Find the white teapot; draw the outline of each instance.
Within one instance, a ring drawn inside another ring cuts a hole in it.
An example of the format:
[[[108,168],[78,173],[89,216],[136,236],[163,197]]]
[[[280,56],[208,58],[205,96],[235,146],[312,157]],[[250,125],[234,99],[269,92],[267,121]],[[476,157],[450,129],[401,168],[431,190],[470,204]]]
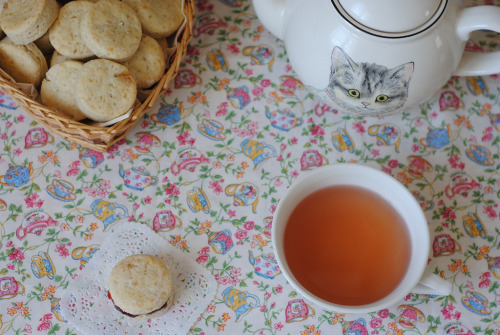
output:
[[[364,116],[382,116],[413,107],[429,99],[454,75],[467,76],[500,73],[500,52],[480,53],[464,52],[466,41],[474,30],[489,30],[500,32],[500,6],[480,6],[465,8],[461,0],[253,0],[253,6],[263,25],[273,34],[284,41],[291,65],[303,83],[311,88],[328,102],[340,109]]]

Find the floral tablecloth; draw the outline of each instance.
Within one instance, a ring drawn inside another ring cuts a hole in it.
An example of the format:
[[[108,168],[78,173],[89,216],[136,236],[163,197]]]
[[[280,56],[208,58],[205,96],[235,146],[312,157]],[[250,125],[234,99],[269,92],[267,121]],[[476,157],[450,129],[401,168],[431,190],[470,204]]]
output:
[[[0,334],[73,334],[79,331],[60,314],[59,299],[115,228],[127,222],[149,226],[169,243],[211,271],[218,283],[218,292],[188,333],[194,334],[500,334],[500,171],[500,77],[495,76],[452,78],[433,99],[408,112],[383,118],[360,118],[327,106],[304,87],[289,64],[283,44],[264,29],[256,17],[250,0],[199,0],[193,40],[176,79],[160,97],[155,106],[128,134],[127,138],[102,154],[61,139],[43,128],[1,91],[0,104],[0,323]],[[391,308],[360,315],[331,313],[307,301],[290,286],[275,265],[270,232],[277,203],[297,177],[318,166],[350,161],[380,169],[401,181],[420,202],[428,220],[432,243],[428,267],[454,285],[451,296],[410,295]],[[467,49],[485,51],[498,48],[499,35],[482,32],[469,43]],[[469,1],[470,5],[483,4],[479,1]]]

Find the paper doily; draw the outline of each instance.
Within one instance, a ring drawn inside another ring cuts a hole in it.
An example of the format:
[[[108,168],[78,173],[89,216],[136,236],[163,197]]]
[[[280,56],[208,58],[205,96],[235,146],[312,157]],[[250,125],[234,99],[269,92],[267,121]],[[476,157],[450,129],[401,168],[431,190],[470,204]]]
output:
[[[104,242],[76,279],[70,283],[60,302],[61,310],[63,317],[85,334],[176,334],[186,334],[217,293],[217,283],[211,272],[174,247],[148,227],[144,225],[132,224],[123,224],[115,230],[108,240]],[[114,265],[127,256],[140,253],[151,254],[163,260],[168,267],[172,275],[174,294],[174,303],[168,311],[160,317],[144,321],[139,321],[125,316],[116,310],[111,300],[107,298],[108,286],[108,277]]]

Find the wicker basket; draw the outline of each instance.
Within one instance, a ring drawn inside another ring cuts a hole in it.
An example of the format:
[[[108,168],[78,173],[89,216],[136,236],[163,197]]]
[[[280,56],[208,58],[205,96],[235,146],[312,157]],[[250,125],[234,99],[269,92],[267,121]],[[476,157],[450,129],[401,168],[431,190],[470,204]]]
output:
[[[83,146],[97,151],[104,152],[112,145],[121,139],[125,137],[128,130],[132,128],[141,117],[152,108],[156,100],[159,96],[167,87],[170,81],[176,76],[182,60],[186,53],[187,47],[193,33],[193,26],[195,18],[195,9],[194,0],[184,0],[184,11],[187,21],[184,30],[179,34],[176,51],[170,58],[170,66],[145,100],[141,103],[136,104],[131,114],[128,118],[108,127],[102,127],[85,124],[55,113],[48,107],[32,99],[25,93],[14,83],[0,73],[0,88],[14,100],[21,107],[29,113],[38,123],[60,136]]]

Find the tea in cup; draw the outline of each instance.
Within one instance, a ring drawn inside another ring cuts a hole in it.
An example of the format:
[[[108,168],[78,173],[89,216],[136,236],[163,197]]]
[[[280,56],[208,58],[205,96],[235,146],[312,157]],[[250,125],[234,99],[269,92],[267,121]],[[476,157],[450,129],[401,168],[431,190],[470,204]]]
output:
[[[291,186],[279,203],[274,218],[272,229],[273,246],[276,258],[282,272],[293,287],[306,298],[326,309],[341,313],[361,313],[372,312],[398,303],[409,293],[448,295],[451,291],[451,283],[425,270],[430,249],[430,239],[427,221],[419,204],[410,192],[396,180],[384,172],[358,164],[336,164],[321,167],[306,173]]]

